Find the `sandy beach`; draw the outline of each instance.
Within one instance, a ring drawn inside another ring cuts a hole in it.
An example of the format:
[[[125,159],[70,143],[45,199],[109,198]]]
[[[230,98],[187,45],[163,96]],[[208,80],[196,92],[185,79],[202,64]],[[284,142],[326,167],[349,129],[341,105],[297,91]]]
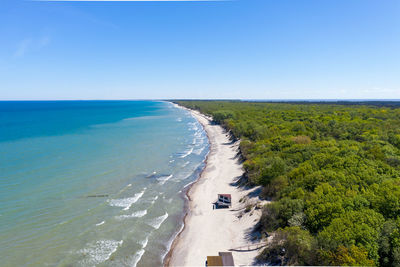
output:
[[[252,265],[256,256],[259,252],[257,248],[260,244],[253,240],[252,229],[258,221],[262,211],[254,207],[259,200],[255,191],[259,190],[259,187],[248,188],[237,186],[237,182],[243,174],[242,164],[238,155],[239,142],[232,142],[229,135],[221,126],[212,124],[211,119],[196,111],[191,111],[192,115],[202,124],[208,136],[210,144],[210,152],[208,156],[206,165],[199,179],[189,190],[187,194],[189,199],[187,216],[185,217],[184,228],[174,241],[165,262],[165,266],[205,266],[206,256],[217,256],[219,252],[227,252],[231,251],[236,265]],[[228,209],[213,209],[213,204],[217,199],[217,194],[232,194],[232,206]]]

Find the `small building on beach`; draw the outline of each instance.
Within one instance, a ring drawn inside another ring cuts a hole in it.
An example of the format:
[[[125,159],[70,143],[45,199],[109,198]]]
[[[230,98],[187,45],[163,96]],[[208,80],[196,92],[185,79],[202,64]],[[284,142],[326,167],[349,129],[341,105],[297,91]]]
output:
[[[220,256],[207,256],[206,266],[223,266],[222,257]]]
[[[223,265],[221,266],[234,266],[234,261],[233,259],[232,252],[219,252],[219,255],[222,259]]]
[[[217,208],[228,208],[232,205],[231,194],[218,194],[218,199],[216,203]]]
[[[232,252],[219,252],[219,256],[207,256],[206,266],[234,266],[233,255],[232,257]]]

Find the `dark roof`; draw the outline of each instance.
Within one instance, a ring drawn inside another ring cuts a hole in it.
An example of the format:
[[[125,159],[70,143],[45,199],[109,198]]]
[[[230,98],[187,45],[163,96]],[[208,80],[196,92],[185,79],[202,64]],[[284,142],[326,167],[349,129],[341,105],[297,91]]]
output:
[[[223,266],[234,266],[234,262],[232,254],[232,252],[219,252],[219,256],[223,257],[222,258]]]
[[[231,194],[218,194],[218,196],[223,196],[224,197],[231,198]]]

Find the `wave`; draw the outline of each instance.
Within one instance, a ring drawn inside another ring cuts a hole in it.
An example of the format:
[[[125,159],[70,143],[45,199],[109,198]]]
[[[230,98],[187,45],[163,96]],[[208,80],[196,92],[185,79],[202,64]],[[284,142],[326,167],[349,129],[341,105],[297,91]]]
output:
[[[142,211],[138,211],[131,213],[133,214],[125,215],[121,215],[114,217],[119,220],[131,218],[139,218],[145,216],[147,214],[147,210],[140,210]]]
[[[194,153],[194,154],[198,155],[202,154],[201,153],[205,148],[206,147],[202,147],[200,148],[195,150]]]
[[[157,179],[160,183],[162,185],[166,183],[164,182],[166,182],[173,177],[172,173],[171,175],[158,177]]]
[[[99,226],[104,224],[106,222],[104,221],[101,222],[96,224],[96,226]]]
[[[137,263],[139,262],[143,255],[145,251],[146,250],[142,249],[140,250],[133,256],[132,263],[131,262],[132,267],[136,267]]]
[[[83,266],[92,265],[92,264],[96,265],[106,261],[110,258],[113,253],[115,253],[119,246],[123,245],[123,240],[118,241],[112,240],[101,240],[94,243],[92,243],[88,245],[88,247],[83,249],[77,252],[82,253],[85,257],[89,257],[80,262]]]
[[[158,196],[156,196],[152,199],[151,204],[154,204],[155,202],[158,198]]]
[[[199,128],[196,122],[190,122],[187,124],[191,127],[188,128],[190,129],[188,130],[197,131]]]
[[[118,194],[120,194],[132,186],[132,184],[128,184],[128,185],[121,189]]]
[[[200,130],[195,132],[194,135],[196,138],[204,137],[203,136],[204,131],[200,129]]]
[[[136,203],[143,195],[146,189],[145,187],[141,192],[135,194],[133,197],[120,199],[115,199],[107,200],[110,206],[123,207],[124,209],[122,210],[129,210],[132,204]]]
[[[193,181],[191,182],[190,182],[187,184],[183,186],[183,190],[184,189],[189,186],[195,182],[197,181]],[[179,194],[181,192],[180,190]]]
[[[139,244],[141,244],[143,249],[147,246],[148,242],[148,237],[145,238],[145,239],[139,242]]]
[[[152,173],[146,176],[146,178],[152,178],[156,177],[157,172],[155,171],[152,172]]]
[[[186,167],[190,162],[191,161],[186,161],[182,166],[182,168]]]
[[[180,157],[180,158],[184,158],[191,154],[193,151],[193,147],[191,147],[188,151],[184,152],[186,153],[181,156]]]
[[[157,217],[148,222],[148,225],[152,226],[153,228],[157,230],[161,225],[168,217],[168,213],[166,212],[164,215]]]

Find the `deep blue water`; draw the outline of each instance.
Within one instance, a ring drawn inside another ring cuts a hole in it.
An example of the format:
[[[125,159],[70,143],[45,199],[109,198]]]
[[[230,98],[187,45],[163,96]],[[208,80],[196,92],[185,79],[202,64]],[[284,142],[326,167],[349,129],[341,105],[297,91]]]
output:
[[[129,117],[149,116],[153,114],[158,114],[161,102],[141,101],[4,101],[0,103],[0,141],[16,140],[17,139],[44,136],[59,135],[69,133],[76,133],[93,124],[100,124],[116,122]]]

